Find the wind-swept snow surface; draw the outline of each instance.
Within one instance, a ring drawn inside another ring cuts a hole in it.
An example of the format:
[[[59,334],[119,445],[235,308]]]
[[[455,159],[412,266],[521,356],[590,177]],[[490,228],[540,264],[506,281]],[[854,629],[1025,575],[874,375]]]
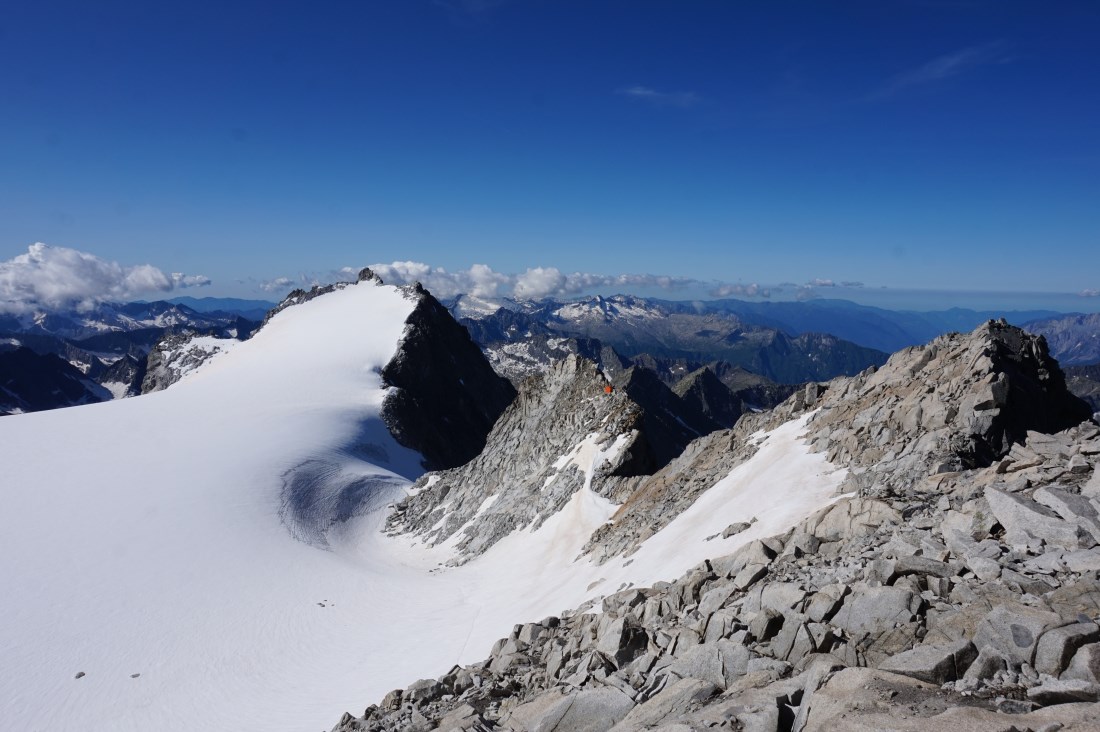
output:
[[[0,419],[0,578],[0,727],[23,730],[317,730],[330,728],[346,709],[357,713],[388,690],[480,658],[513,624],[559,612],[630,582],[642,584],[675,577],[705,557],[727,553],[756,535],[785,528],[830,500],[841,476],[800,441],[801,420],[767,435],[759,452],[642,547],[629,564],[620,558],[600,567],[576,558],[588,536],[617,508],[584,489],[537,531],[519,530],[467,565],[443,570],[447,547],[429,548],[378,532],[386,508],[419,472],[419,456],[397,445],[377,416],[385,393],[376,371],[393,356],[414,303],[394,288],[361,283],[286,309],[257,334],[164,391],[139,398]],[[756,514],[761,519],[749,532],[707,543],[703,537]]]

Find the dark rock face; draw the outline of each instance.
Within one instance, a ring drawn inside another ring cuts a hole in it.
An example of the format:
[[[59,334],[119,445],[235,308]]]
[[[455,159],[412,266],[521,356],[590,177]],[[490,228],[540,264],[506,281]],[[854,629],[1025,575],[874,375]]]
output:
[[[431,294],[418,286],[412,293],[419,301],[408,320],[406,332],[396,355],[383,369],[381,375],[386,384],[395,388],[386,398],[381,415],[398,443],[422,453],[427,469],[447,469],[464,464],[480,453],[496,420],[515,397],[516,392],[509,382],[495,373],[469,334]]]
[[[111,398],[110,394],[68,363],[53,354],[40,355],[27,348],[19,347],[12,351],[0,352],[0,415],[13,413],[39,411],[104,401]]]
[[[657,463],[657,467],[663,467],[681,454],[686,446],[693,440],[720,429],[720,425],[705,414],[699,404],[681,399],[648,369],[633,367],[623,372],[614,380],[615,388],[622,390],[642,409],[643,429]]]
[[[749,409],[771,409],[783,402],[794,393],[804,387],[804,384],[780,384],[740,367],[721,361],[706,364],[708,368],[727,386],[742,403],[743,407]]]
[[[146,374],[147,359],[143,358],[139,359],[127,354],[106,368],[99,380],[100,383],[117,383],[126,385],[124,396],[136,396],[141,394],[142,385]]]
[[[1065,369],[1068,389],[1076,396],[1087,402],[1093,410],[1095,414],[1100,413],[1100,363],[1081,366],[1070,366]]]
[[[986,465],[1007,453],[1011,444],[1025,442],[1028,430],[1046,433],[1054,433],[1071,427],[1090,417],[1091,411],[1085,403],[1067,390],[1065,376],[1057,362],[1050,356],[1046,341],[1042,336],[1033,336],[1016,327],[1010,326],[1003,321],[989,321],[983,328],[988,334],[990,345],[988,354],[999,374],[990,385],[990,404],[976,404],[976,408],[998,409],[1000,413],[992,421],[988,429],[974,438],[972,459],[975,465]]]
[[[731,429],[744,411],[744,407],[740,399],[708,368],[705,367],[688,375],[675,386],[674,391],[685,403],[691,405],[720,426]]]

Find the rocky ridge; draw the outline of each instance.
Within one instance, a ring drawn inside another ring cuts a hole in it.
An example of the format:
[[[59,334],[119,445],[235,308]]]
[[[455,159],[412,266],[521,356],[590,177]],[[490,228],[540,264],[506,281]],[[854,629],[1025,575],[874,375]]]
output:
[[[643,410],[621,390],[606,391],[610,384],[591,361],[571,355],[542,375],[531,377],[491,431],[485,450],[462,467],[425,475],[414,485],[411,495],[397,505],[386,526],[391,533],[412,533],[433,546],[452,539],[462,562],[474,557],[520,526],[537,526],[561,509],[577,491],[589,491],[606,500],[621,502],[639,476],[652,471],[657,463],[644,430]]]
[[[218,338],[192,331],[168,332],[154,345],[147,358],[140,390],[140,394],[148,394],[168,388],[215,356],[236,345],[240,341],[230,338]]]
[[[382,417],[396,441],[423,454],[425,469],[446,469],[464,464],[479,454],[494,423],[515,397],[516,392],[508,380],[496,374],[468,333],[428,291],[417,284],[405,290],[417,303],[406,322],[406,330],[396,353],[381,373],[384,383],[392,387],[383,403]],[[359,278],[382,282],[367,268]]]
[[[674,392],[682,399],[692,404],[711,420],[725,428],[732,428],[746,409],[745,403],[725,385],[710,368],[704,367],[685,376],[674,388]]]
[[[358,718],[346,714],[335,730],[361,730],[802,730],[851,729],[1094,730],[1100,722],[1100,427],[1081,420],[1083,406],[1066,394],[1061,372],[1045,351],[1045,342],[1002,324],[989,323],[968,336],[951,335],[895,355],[880,371],[805,389],[773,413],[746,416],[736,428],[702,438],[651,480],[704,458],[744,450],[743,431],[767,428],[809,411],[809,443],[849,468],[848,495],[779,536],[749,542],[731,555],[710,559],[675,581],[604,596],[602,603],[521,625],[494,646],[486,660],[393,692]],[[669,493],[681,483],[668,474],[664,492]]]

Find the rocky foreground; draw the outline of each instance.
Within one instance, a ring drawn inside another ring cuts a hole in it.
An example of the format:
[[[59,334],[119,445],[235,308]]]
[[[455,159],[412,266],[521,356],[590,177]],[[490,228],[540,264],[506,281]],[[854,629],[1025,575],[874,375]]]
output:
[[[731,466],[752,450],[747,435],[810,413],[805,440],[848,471],[840,499],[779,536],[749,542],[731,555],[712,558],[676,580],[609,594],[599,603],[519,626],[494,646],[485,660],[392,692],[358,718],[346,714],[333,730],[662,730],[669,732],[700,730],[1099,730],[1100,710],[1100,427],[1088,420],[1090,409],[1066,392],[1064,377],[1041,339],[993,321],[969,335],[950,335],[897,354],[880,370],[807,388],[770,413],[745,416],[736,428],[693,442],[684,455],[650,476],[631,476],[626,458],[603,482],[624,508],[585,550],[597,561],[628,553],[700,492],[691,464]],[[471,491],[456,528],[505,485],[487,483],[474,462],[440,478],[453,501]],[[410,522],[415,530],[441,517],[427,490],[417,494],[391,528]],[[548,506],[521,509],[522,499],[508,508],[508,525],[522,525]],[[624,427],[640,421],[631,403],[613,402]],[[618,436],[610,428],[603,444],[608,450]]]

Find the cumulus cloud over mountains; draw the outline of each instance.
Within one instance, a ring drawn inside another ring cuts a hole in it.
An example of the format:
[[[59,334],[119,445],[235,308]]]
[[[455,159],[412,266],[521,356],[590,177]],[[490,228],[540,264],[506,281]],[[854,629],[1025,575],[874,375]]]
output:
[[[419,281],[436,296],[446,298],[461,294],[468,294],[479,297],[509,296],[532,300],[573,295],[600,288],[648,288],[666,290],[678,290],[690,287],[716,286],[691,278],[645,274],[629,274],[607,275],[579,272],[566,273],[554,267],[536,267],[514,274],[498,273],[485,264],[476,264],[465,270],[449,271],[419,262],[407,261],[369,265],[385,282],[393,284],[409,284]],[[752,285],[753,294],[765,294],[761,288]]]
[[[203,275],[168,274],[149,264],[124,266],[75,249],[36,243],[28,247],[28,252],[0,262],[0,312],[21,313],[37,310],[89,309],[102,302],[124,301],[149,293],[209,285],[211,280]]]

